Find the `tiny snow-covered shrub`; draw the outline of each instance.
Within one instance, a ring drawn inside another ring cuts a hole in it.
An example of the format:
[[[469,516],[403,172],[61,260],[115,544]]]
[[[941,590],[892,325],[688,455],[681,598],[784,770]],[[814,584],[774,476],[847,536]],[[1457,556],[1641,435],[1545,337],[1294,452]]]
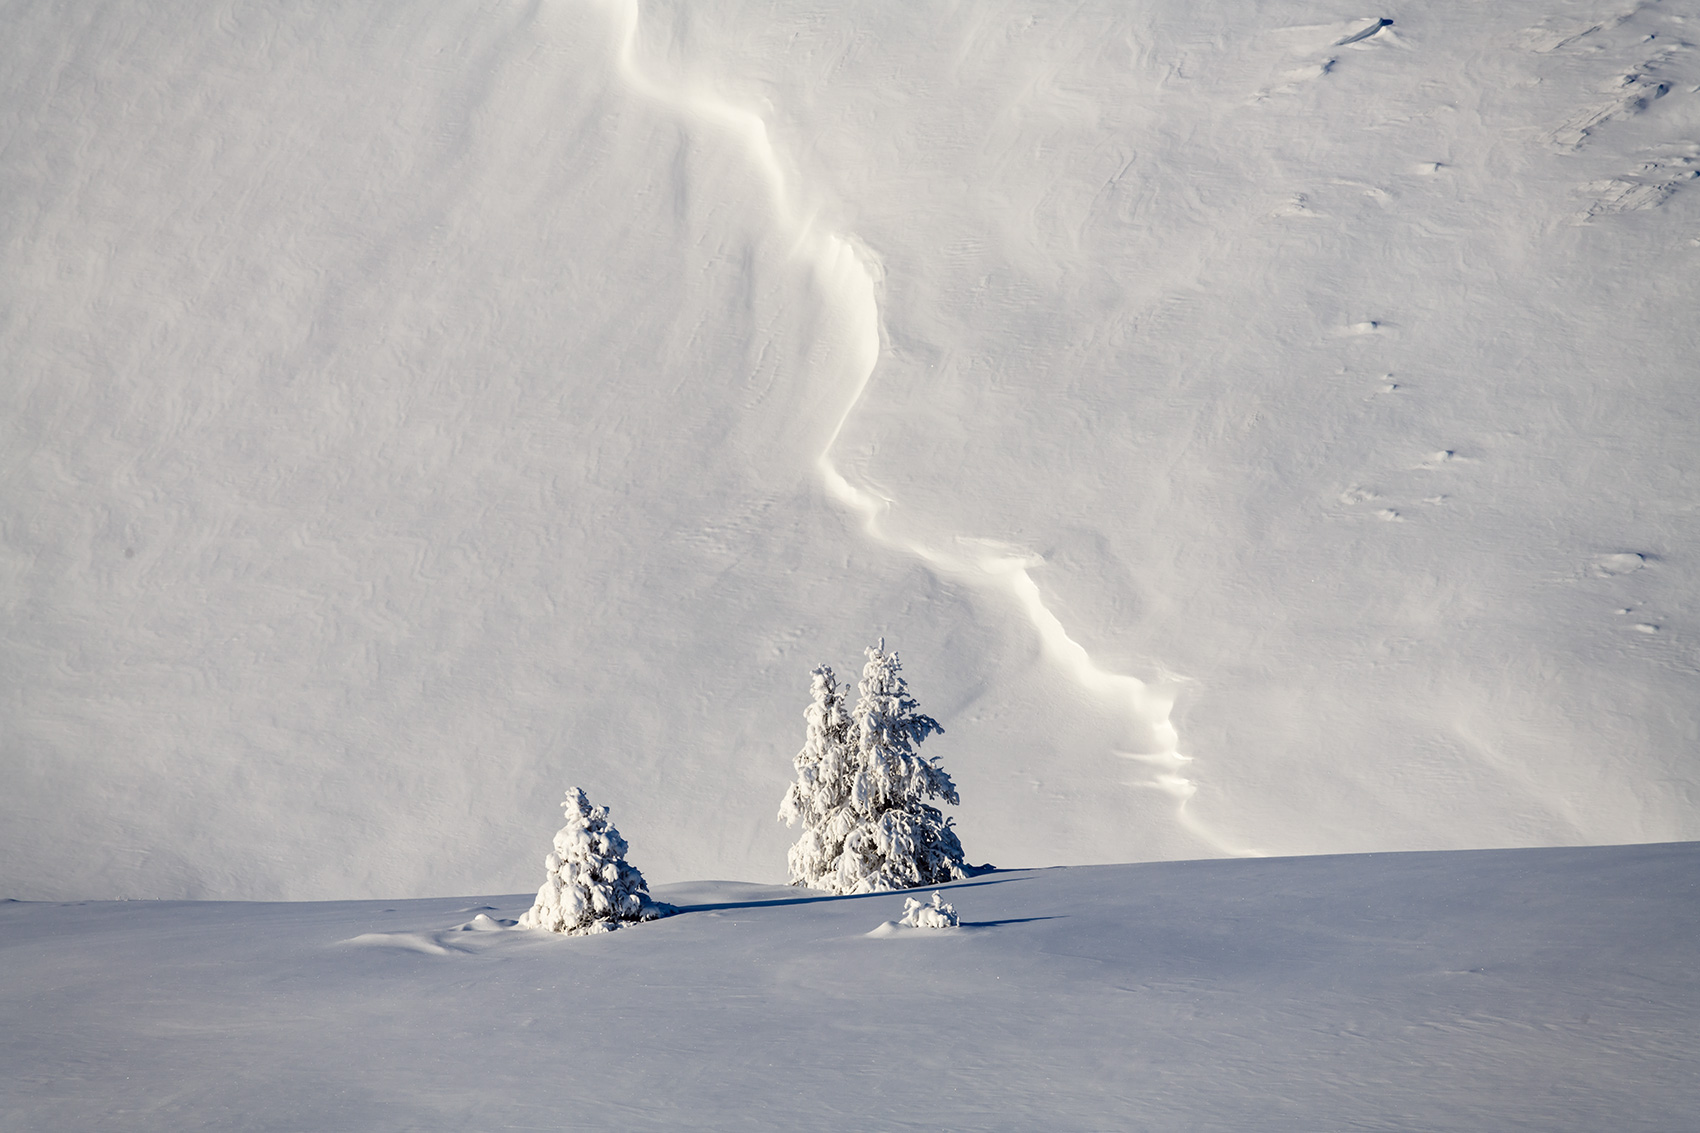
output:
[[[838,893],[862,893],[922,886],[965,877],[964,853],[950,820],[928,801],[959,802],[953,781],[934,759],[918,754],[919,743],[943,730],[908,693],[896,653],[887,653],[883,641],[868,650],[856,707],[846,714],[843,695],[827,666],[815,669],[805,744],[794,760],[797,776],[781,805],[779,819],[804,829],[787,856],[791,883]]]
[[[593,806],[581,789],[571,788],[563,805],[568,823],[554,836],[552,852],[545,859],[547,877],[532,908],[520,917],[518,925],[580,936],[614,930],[624,923],[657,919],[662,913],[652,901],[641,873],[624,860],[628,845],[608,819],[608,808]]]
[[[958,927],[959,919],[953,906],[943,902],[941,894],[935,890],[932,895],[930,904],[924,904],[913,897],[905,899],[905,911],[900,923],[905,926],[917,928],[941,928]]]

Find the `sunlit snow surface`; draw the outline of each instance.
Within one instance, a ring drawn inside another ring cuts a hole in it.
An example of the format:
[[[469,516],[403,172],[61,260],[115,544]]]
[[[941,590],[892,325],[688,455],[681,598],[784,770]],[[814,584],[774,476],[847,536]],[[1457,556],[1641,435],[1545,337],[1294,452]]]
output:
[[[0,1122],[6,1129],[249,1130],[761,1129],[1150,1130],[1672,1131],[1692,1128],[1700,1103],[1700,844],[1144,864],[996,873],[944,889],[962,927],[893,930],[904,894],[826,899],[783,888],[706,882],[661,889],[680,915],[603,936],[574,938],[500,927],[527,905],[527,897],[321,904],[127,903],[0,905]]]
[[[651,878],[781,878],[787,834],[775,821],[813,664],[853,668],[880,633],[899,651],[964,800],[959,827],[971,858],[1018,866],[1209,856],[1700,838],[1696,357],[1700,357],[1700,12],[1690,0],[1401,4],[999,3],[115,3],[0,4],[0,892],[21,897],[384,898],[527,888],[563,787],[607,801]]]

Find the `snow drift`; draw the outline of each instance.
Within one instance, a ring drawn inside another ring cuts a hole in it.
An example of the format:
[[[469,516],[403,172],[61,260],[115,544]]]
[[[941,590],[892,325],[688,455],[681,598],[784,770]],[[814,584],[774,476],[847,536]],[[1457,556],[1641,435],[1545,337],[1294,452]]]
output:
[[[550,1128],[832,1130],[871,1128],[1479,1131],[1483,1129],[1647,1133],[1687,1128],[1700,1104],[1700,960],[1699,844],[1185,862],[996,873],[944,889],[961,922],[948,930],[895,927],[906,894],[818,898],[784,887],[706,881],[657,889],[680,914],[604,936],[572,937],[509,927],[529,896],[336,903],[0,903],[0,1017],[28,1021],[0,1032],[0,1121],[8,1130],[241,1128],[260,1131]]]

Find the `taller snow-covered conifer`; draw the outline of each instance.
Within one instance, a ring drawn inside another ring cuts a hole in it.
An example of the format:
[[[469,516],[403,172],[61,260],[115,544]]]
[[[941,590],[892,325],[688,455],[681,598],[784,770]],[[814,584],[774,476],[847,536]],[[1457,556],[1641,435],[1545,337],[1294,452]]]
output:
[[[964,855],[951,823],[929,800],[958,803],[955,786],[936,760],[919,755],[918,745],[942,728],[909,696],[896,653],[886,653],[883,641],[868,651],[855,709],[845,718],[842,696],[826,666],[816,670],[805,745],[794,761],[798,775],[781,806],[780,819],[805,827],[789,856],[791,883],[838,893],[869,892],[941,883],[964,876]]]
[[[920,755],[916,749],[930,735],[944,731],[937,721],[921,712],[906,686],[896,652],[886,652],[883,638],[877,647],[868,649],[856,706],[852,714],[852,732],[856,745],[856,775],[852,787],[852,808],[863,820],[847,837],[839,868],[841,883],[856,879],[845,891],[860,892],[935,884],[965,876],[963,851],[949,819],[926,801],[935,798],[954,805],[960,803],[953,781],[934,759]]]
[[[554,837],[552,852],[545,859],[547,877],[532,908],[520,917],[518,925],[574,935],[584,935],[614,930],[623,923],[657,919],[662,913],[652,901],[641,873],[624,860],[628,845],[608,819],[608,808],[592,805],[581,789],[571,788],[563,805],[567,823]]]

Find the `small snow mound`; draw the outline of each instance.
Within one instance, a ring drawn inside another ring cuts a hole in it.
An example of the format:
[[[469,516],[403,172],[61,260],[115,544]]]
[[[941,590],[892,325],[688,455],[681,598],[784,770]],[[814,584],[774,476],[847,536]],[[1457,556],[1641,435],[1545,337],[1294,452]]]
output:
[[[905,898],[905,911],[901,923],[907,927],[936,929],[957,927],[959,923],[958,915],[952,906],[943,902],[941,894],[935,890],[932,895],[930,904],[924,904],[914,898]]]
[[[1647,564],[1644,556],[1636,553],[1614,553],[1600,556],[1594,560],[1594,575],[1601,578],[1625,575],[1641,569]]]
[[[1393,18],[1380,17],[1368,26],[1356,31],[1337,40],[1333,46],[1345,46],[1365,41],[1383,32],[1394,24]]]
[[[426,936],[418,933],[398,932],[394,933],[364,933],[340,942],[341,944],[367,947],[378,946],[439,956],[450,954],[450,950]]]
[[[865,935],[871,937],[880,938],[889,937],[899,934],[903,927],[898,922],[887,920]]]
[[[517,921],[509,919],[494,919],[483,913],[479,913],[470,921],[460,927],[461,931],[476,931],[483,932],[502,931],[508,928],[516,926]]]

